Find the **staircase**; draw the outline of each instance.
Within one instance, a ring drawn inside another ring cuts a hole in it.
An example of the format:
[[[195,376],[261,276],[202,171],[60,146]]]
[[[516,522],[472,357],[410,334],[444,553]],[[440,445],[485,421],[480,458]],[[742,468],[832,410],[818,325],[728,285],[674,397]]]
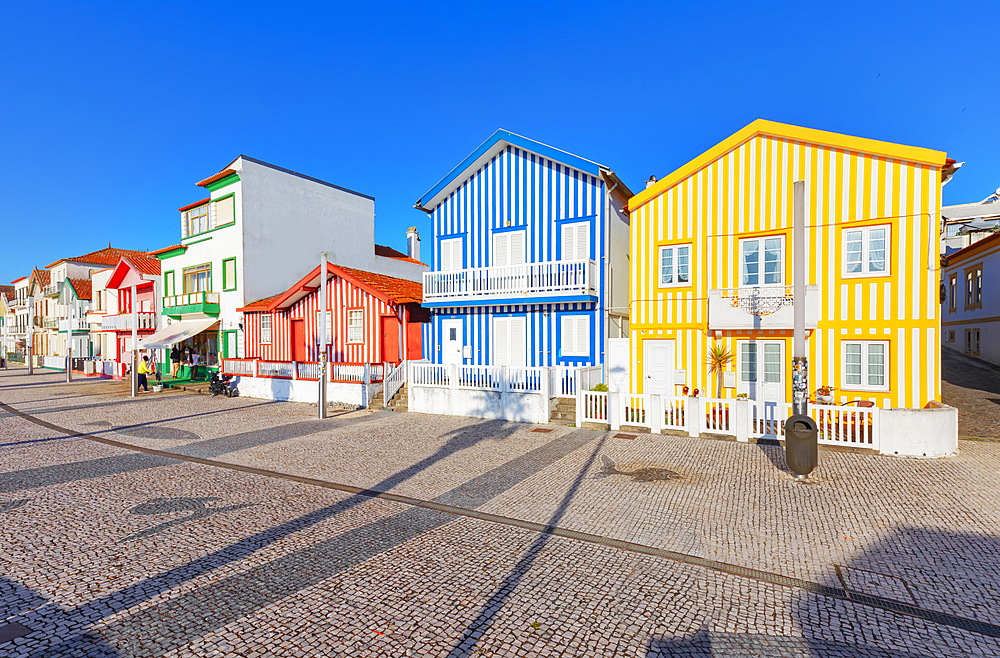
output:
[[[380,390],[373,399],[370,406],[374,409],[388,409],[394,411],[407,412],[407,388],[405,382],[386,405],[383,395],[384,391]]]
[[[564,425],[569,426],[576,425],[576,400],[573,398],[553,398],[550,407],[550,424]]]

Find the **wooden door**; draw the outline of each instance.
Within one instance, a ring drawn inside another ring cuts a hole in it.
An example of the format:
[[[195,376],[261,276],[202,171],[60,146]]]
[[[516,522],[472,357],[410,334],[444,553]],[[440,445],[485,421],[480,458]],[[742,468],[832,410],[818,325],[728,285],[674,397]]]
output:
[[[406,346],[407,352],[406,359],[411,360],[419,360],[423,358],[422,347],[422,330],[423,324],[418,322],[410,322],[407,326],[407,339]]]
[[[305,341],[305,328],[303,319],[291,319],[291,342],[292,360],[300,362],[307,360],[307,351]]]
[[[381,360],[387,362],[398,363],[400,360],[400,341],[399,320],[393,316],[381,316]]]

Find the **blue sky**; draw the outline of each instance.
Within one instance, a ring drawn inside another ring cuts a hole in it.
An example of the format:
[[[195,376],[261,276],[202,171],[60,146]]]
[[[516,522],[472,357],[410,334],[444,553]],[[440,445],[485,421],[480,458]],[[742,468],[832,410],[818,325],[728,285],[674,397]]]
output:
[[[0,38],[0,281],[10,281],[50,262],[107,245],[150,250],[178,242],[178,207],[202,198],[195,182],[216,172],[241,153],[375,196],[377,241],[404,249],[405,227],[416,224],[426,236],[430,224],[412,203],[500,126],[608,165],[636,191],[650,174],[664,175],[758,117],[867,137],[939,149],[967,164],[944,190],[945,204],[978,201],[1000,186],[1000,109],[995,26],[1000,24],[1000,3],[883,3],[872,1],[829,8],[768,3],[461,3],[457,4],[277,3],[66,4],[5,3]]]

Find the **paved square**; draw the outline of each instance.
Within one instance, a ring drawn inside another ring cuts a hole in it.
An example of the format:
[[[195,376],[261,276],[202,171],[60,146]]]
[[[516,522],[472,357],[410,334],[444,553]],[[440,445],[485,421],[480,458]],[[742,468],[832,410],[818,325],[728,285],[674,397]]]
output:
[[[814,485],[793,483],[779,447],[640,434],[628,442],[603,432],[552,426],[553,432],[533,432],[536,426],[430,415],[350,412],[319,422],[310,406],[170,393],[129,398],[121,384],[93,381],[61,383],[61,375],[13,369],[0,376],[0,521],[0,640],[0,656],[917,656],[1000,655],[1000,443],[961,441],[961,455],[947,460],[908,460],[823,451]]]

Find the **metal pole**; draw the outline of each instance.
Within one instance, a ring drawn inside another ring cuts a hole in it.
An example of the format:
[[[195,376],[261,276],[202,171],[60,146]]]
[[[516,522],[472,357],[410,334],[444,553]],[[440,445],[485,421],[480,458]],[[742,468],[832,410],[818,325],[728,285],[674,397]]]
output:
[[[72,335],[73,311],[72,302],[69,305],[69,316],[67,322],[67,330],[66,367],[66,382],[71,384],[72,380],[71,364],[72,366]]]
[[[808,371],[805,321],[806,305],[806,268],[805,209],[804,201],[805,189],[805,181],[794,181],[793,186],[793,347],[792,372],[792,413],[796,415],[808,413]]]
[[[131,387],[131,397],[136,397],[138,392],[137,388],[138,384],[137,375],[138,360],[137,339],[137,326],[136,285],[132,284],[130,292],[130,312],[132,326],[131,327],[132,350]]]
[[[27,342],[26,347],[27,354],[28,372],[29,376],[33,374],[33,357],[32,353],[33,349],[33,324],[34,320],[33,315],[33,296],[28,295],[27,300],[28,309],[27,320]]]
[[[319,341],[318,407],[318,418],[324,420],[327,416],[326,400],[327,378],[326,370],[327,360],[327,341],[326,337],[327,329],[327,253],[323,252],[320,259],[320,313],[319,330],[320,334]]]

